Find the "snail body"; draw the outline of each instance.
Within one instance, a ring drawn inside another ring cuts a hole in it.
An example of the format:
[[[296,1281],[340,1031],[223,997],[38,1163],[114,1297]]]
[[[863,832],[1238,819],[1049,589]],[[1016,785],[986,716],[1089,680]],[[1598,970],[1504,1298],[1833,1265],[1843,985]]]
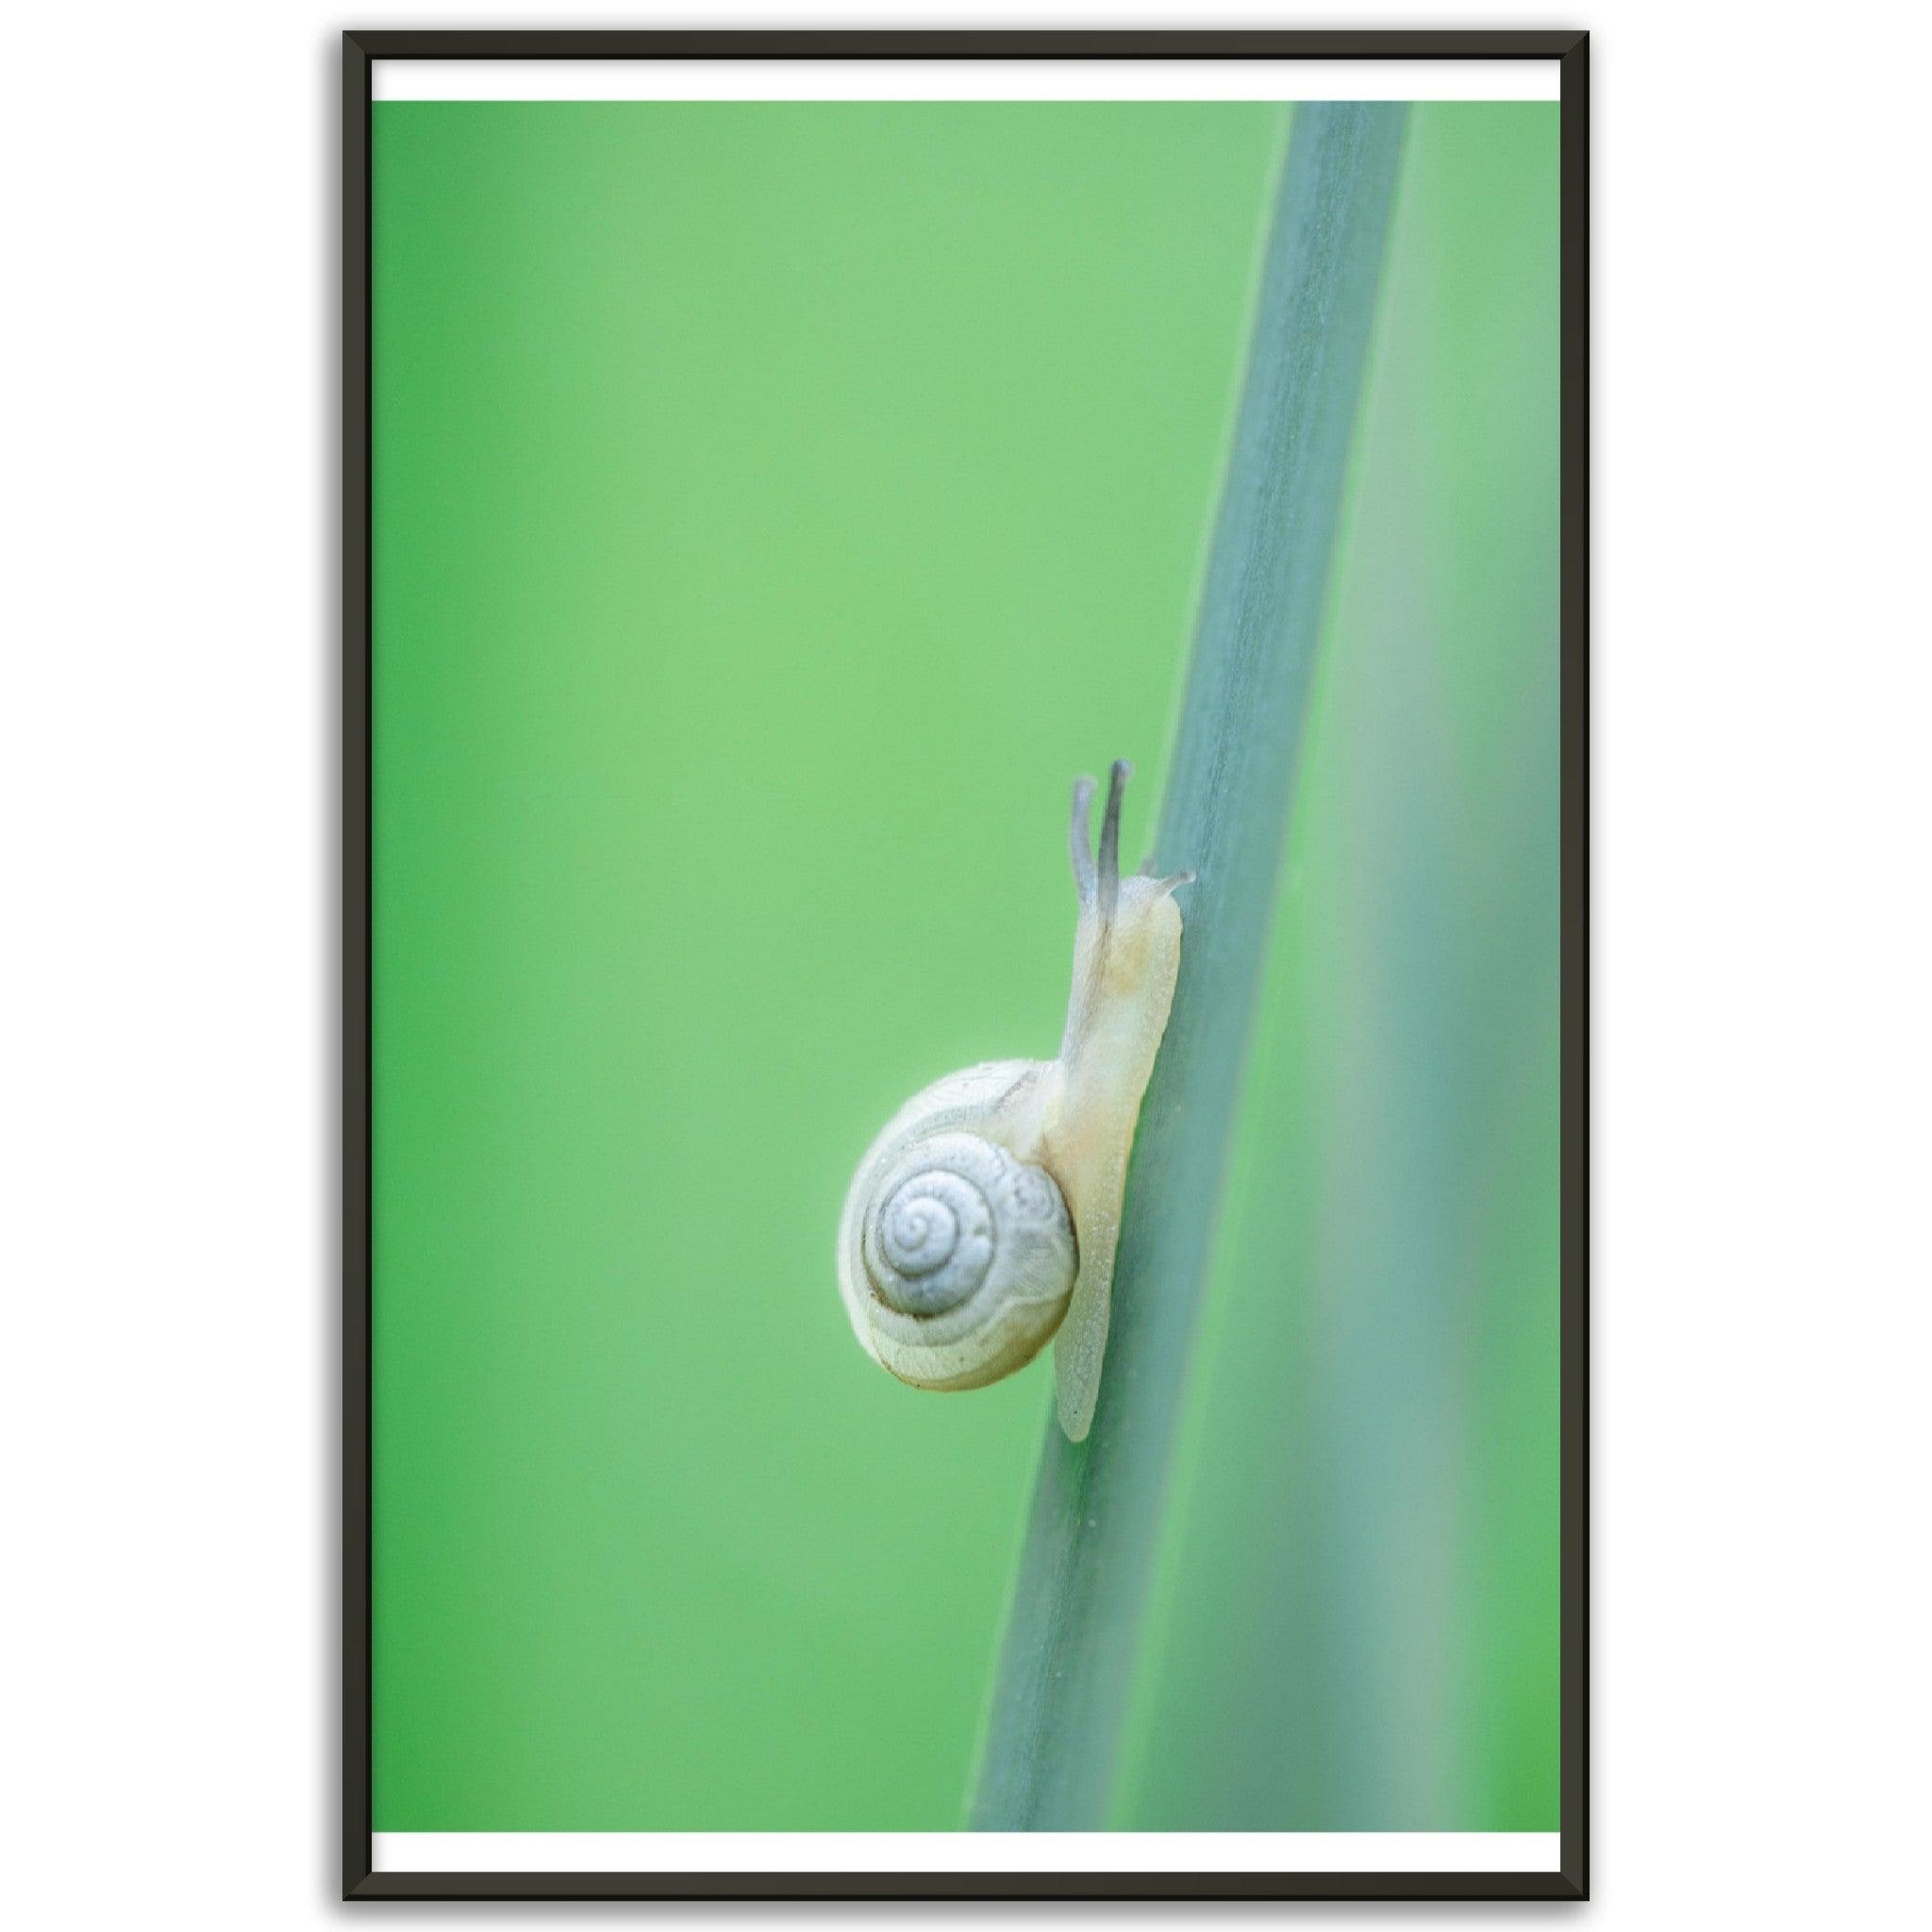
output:
[[[844,1304],[860,1345],[897,1378],[923,1389],[956,1391],[982,1387],[1019,1370],[1054,1340],[1058,1408],[1063,1430],[1075,1441],[1088,1434],[1099,1388],[1127,1165],[1142,1097],[1167,1022],[1178,969],[1181,918],[1172,893],[1192,874],[1119,876],[1118,840],[1121,795],[1129,767],[1114,763],[1096,864],[1090,842],[1091,779],[1074,787],[1071,849],[1079,905],[1068,1019],[1057,1059],[987,1061],[946,1076],[919,1092],[895,1114],[861,1159],[846,1196],[839,1238],[839,1274]]]

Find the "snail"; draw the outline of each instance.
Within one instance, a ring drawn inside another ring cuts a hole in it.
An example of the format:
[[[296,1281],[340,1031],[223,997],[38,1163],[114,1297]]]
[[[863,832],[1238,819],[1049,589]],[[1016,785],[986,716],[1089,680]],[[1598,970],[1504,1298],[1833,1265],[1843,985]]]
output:
[[[1127,1165],[1143,1093],[1168,1021],[1178,968],[1182,920],[1172,894],[1195,875],[1119,875],[1119,810],[1129,764],[1113,763],[1095,863],[1091,836],[1091,778],[1075,783],[1070,840],[1078,903],[1072,988],[1064,1034],[1057,1059],[989,1061],[945,1076],[914,1096],[891,1120],[860,1161],[843,1203],[838,1254],[841,1291],[858,1341],[889,1373],[915,1387],[943,1391],[981,1388],[1024,1368],[1055,1338],[1057,1407],[1063,1431],[1076,1442],[1088,1435],[1098,1394]]]

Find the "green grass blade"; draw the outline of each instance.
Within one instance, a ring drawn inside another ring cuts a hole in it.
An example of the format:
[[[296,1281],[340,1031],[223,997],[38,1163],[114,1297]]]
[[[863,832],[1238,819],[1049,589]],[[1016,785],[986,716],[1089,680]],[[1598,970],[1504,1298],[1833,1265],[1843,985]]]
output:
[[[1088,1441],[1074,1445],[1050,1424],[997,1678],[972,1823],[980,1829],[1087,1829],[1104,1825],[1200,1291],[1205,1277],[1274,900],[1296,760],[1395,182],[1406,108],[1396,104],[1335,103],[1298,107],[1271,225],[1252,342],[1154,856],[1160,871],[1194,868],[1200,882],[1183,896],[1187,931],[1174,1011],[1141,1118],[1114,1287],[1113,1320],[1098,1408]]]

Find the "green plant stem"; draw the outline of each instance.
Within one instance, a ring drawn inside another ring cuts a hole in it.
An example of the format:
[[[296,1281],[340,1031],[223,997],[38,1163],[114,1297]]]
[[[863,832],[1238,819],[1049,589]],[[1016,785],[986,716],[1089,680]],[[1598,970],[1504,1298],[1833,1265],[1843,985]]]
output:
[[[1269,232],[1253,336],[1154,855],[1158,871],[1196,870],[1199,883],[1183,894],[1185,933],[1174,1007],[1140,1120],[1114,1284],[1112,1324],[1097,1411],[1088,1441],[1074,1445],[1050,1424],[997,1675],[972,1824],[978,1829],[1095,1829],[1105,1824],[1196,1316],[1207,1273],[1287,832],[1288,813],[1398,167],[1405,107],[1339,102],[1297,107]]]

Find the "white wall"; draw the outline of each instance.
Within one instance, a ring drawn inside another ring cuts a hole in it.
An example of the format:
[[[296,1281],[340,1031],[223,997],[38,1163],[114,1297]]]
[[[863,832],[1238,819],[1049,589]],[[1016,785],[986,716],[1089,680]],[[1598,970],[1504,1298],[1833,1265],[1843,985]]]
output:
[[[1379,17],[1406,25],[1588,24],[1596,32],[1596,1921],[1634,1929],[1883,1908],[1924,1836],[1926,999],[1924,146],[1920,10],[1904,5],[1778,11],[1600,0],[1593,8],[1414,3]],[[333,1896],[333,667],[336,31],[344,16],[309,5],[142,5],[55,14],[8,28],[5,805],[8,1893],[42,1925],[145,1910],[257,1928],[320,1922]],[[1059,0],[1057,23],[1300,24],[1259,4],[1193,9]],[[808,0],[648,24],[858,25],[889,10]],[[542,25],[541,10],[420,0],[356,25]],[[898,11],[931,25],[1025,21],[1033,8]],[[555,24],[637,24],[643,9],[584,8]]]

